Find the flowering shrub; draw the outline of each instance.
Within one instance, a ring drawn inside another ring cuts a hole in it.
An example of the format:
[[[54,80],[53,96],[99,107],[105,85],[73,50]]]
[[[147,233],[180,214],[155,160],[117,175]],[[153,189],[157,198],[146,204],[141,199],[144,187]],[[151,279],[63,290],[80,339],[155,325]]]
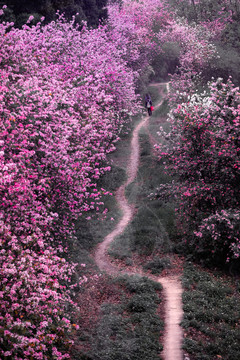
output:
[[[207,218],[203,219],[198,231],[194,232],[201,242],[199,249],[206,253],[210,251],[221,258],[224,253],[224,260],[230,261],[229,257],[226,258],[226,254],[230,254],[230,258],[234,254],[234,258],[239,258],[240,254],[240,242],[239,238],[240,234],[240,212],[237,210],[227,209],[229,210],[223,210],[219,213],[217,212]]]
[[[176,179],[171,188],[178,200],[178,213],[182,230],[191,245],[199,253],[208,253],[212,258],[216,257],[222,261],[239,257],[239,245],[240,241],[239,224],[239,185],[240,181],[239,142],[240,135],[239,131],[240,99],[239,88],[235,87],[230,79],[226,84],[220,79],[209,84],[210,95],[205,94],[189,96],[188,101],[178,105],[171,113],[172,131],[168,134],[161,133],[167,138],[167,145],[159,146],[160,156],[166,163],[166,167]],[[168,189],[164,189],[169,196],[170,189],[168,184]]]
[[[211,30],[213,36],[217,36],[221,35],[222,31],[225,26],[227,22],[232,20],[232,17],[237,15],[239,11],[239,8],[236,1],[226,0],[220,1],[222,2],[212,0],[211,4],[208,0],[195,1],[183,0],[171,0],[170,5],[172,7],[176,10],[178,16],[187,18],[189,22],[194,22],[203,24],[207,28]]]
[[[71,344],[69,337],[77,326],[72,324],[64,313],[66,308],[67,303],[75,307],[71,299],[69,284],[75,267],[67,263],[65,259],[58,256],[56,250],[51,247],[47,247],[40,243],[40,238],[39,233],[27,236],[26,238],[19,238],[11,234],[10,227],[4,227],[1,221],[1,243],[0,262],[1,266],[0,275],[1,288],[0,297],[0,323],[1,345],[0,349],[1,358],[6,359],[48,359],[50,355],[52,359],[62,359],[69,358],[68,351]]]
[[[116,43],[121,49],[123,43],[127,45],[122,51],[126,51],[123,58],[126,59],[129,66],[137,72],[139,82],[143,79],[148,81],[148,77],[152,71],[150,66],[152,58],[161,52],[162,43],[159,39],[161,30],[164,34],[164,29],[167,29],[169,21],[173,16],[168,10],[166,3],[162,0],[133,1],[123,0],[120,6],[116,3],[113,3],[108,6],[108,23],[111,30],[111,35]]]
[[[190,71],[198,71],[204,67],[215,56],[216,50],[215,46],[211,43],[212,35],[211,31],[202,25],[189,25],[187,21],[183,19],[176,19],[169,21],[169,25],[167,30],[159,32],[160,41],[173,41],[178,43],[181,49],[179,60],[181,67]]]
[[[62,224],[64,233],[69,218],[78,216],[84,211],[99,207],[102,190],[96,189],[96,180],[109,168],[103,165],[108,152],[114,149],[113,143],[117,140],[119,130],[129,112],[133,113],[139,108],[134,90],[134,75],[121,57],[113,42],[108,43],[105,27],[90,31],[84,28],[81,32],[74,28],[73,23],[67,24],[61,19],[42,28],[38,26],[21,30],[14,29],[3,36],[2,50],[2,91],[1,112],[3,120],[1,136],[1,144],[7,168],[12,169],[10,178],[14,189],[8,187],[9,193],[4,196],[4,208],[11,206],[11,212],[6,211],[8,217],[12,214],[16,229],[20,225],[14,221],[20,216],[12,213],[19,212],[17,193],[26,193],[20,199],[26,202],[27,192],[31,200],[28,204],[29,208],[38,207],[37,214],[41,216],[41,212],[50,210],[59,214],[54,217],[54,226]],[[8,26],[2,25],[2,35]],[[34,201],[35,205],[30,204]]]
[[[64,239],[66,244],[68,239],[74,235],[72,221],[85,212],[91,210],[100,211],[101,195],[107,192],[103,189],[97,189],[97,179],[110,168],[105,165],[107,153],[113,150],[123,123],[127,121],[129,114],[135,113],[139,108],[134,86],[137,74],[130,69],[113,41],[109,41],[106,26],[91,31],[84,27],[81,31],[74,25],[74,20],[67,24],[61,16],[57,21],[42,27],[40,23],[35,26],[24,25],[21,30],[8,23],[0,24],[1,41],[0,100],[1,129],[0,134],[0,186],[1,202],[0,227],[1,235],[0,252],[1,310],[0,314],[1,358],[30,359],[63,359],[69,357],[70,335],[75,328],[65,314],[67,304],[73,305],[68,288],[75,266],[67,262],[63,257],[65,251],[61,244]]]

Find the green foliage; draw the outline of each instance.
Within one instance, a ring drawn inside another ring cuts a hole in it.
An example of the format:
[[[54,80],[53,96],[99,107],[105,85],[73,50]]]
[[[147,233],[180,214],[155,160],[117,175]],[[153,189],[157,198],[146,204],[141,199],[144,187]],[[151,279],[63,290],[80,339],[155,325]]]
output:
[[[117,281],[123,284],[130,293],[153,293],[157,290],[162,290],[162,285],[147,278],[136,274],[137,275],[129,276],[119,277]]]
[[[225,80],[231,75],[235,84],[240,84],[239,67],[240,36],[240,25],[239,21],[240,11],[239,0],[224,1],[212,0],[214,1],[204,0],[198,1],[180,0],[170,0],[169,4],[179,17],[187,19],[189,23],[198,23],[196,24],[215,22],[217,23],[226,22],[226,18],[230,13],[232,18],[227,21],[226,26],[222,33],[217,40],[213,40],[217,48],[218,58],[214,58],[211,64],[203,72],[202,76],[207,78],[209,80],[212,76],[217,77],[221,77]],[[167,61],[165,64],[164,59],[165,53],[163,53],[161,58],[155,59],[153,66],[157,75],[164,71],[167,66]],[[174,44],[169,44],[170,49],[170,53],[176,54],[176,62],[177,60],[177,51]],[[172,73],[172,70],[168,71]]]
[[[126,180],[126,174],[124,170],[120,167],[113,164],[112,166],[111,164],[111,170],[102,177],[99,182],[99,186],[104,187],[102,188],[106,189],[111,192],[115,191],[119,186],[122,183]]]
[[[4,10],[4,14],[1,16],[0,21],[3,22],[3,21],[8,22],[14,22],[14,23],[16,22],[16,18],[14,13],[12,9],[8,7]],[[2,8],[6,3],[7,5],[7,1],[0,1],[0,8]]]
[[[151,299],[151,295],[147,294],[135,294],[130,300],[127,305],[127,309],[132,313],[137,312],[137,313],[142,312],[152,311],[156,310],[156,304],[153,305],[155,306],[151,306],[150,307],[149,302]]]
[[[233,15],[232,18],[235,22],[237,20],[240,13],[239,1],[237,0],[226,1],[212,0],[213,1],[205,0],[197,1],[193,0],[189,1],[190,0],[170,0],[169,2],[171,7],[175,10],[178,16],[187,18],[189,22],[194,22],[201,23],[199,22],[212,21],[217,19],[222,16],[220,15],[221,11],[223,16],[228,14],[230,11]]]
[[[169,251],[171,247],[169,238],[169,234],[174,232],[174,224],[172,208],[158,201],[150,200],[148,195],[156,188],[159,183],[166,183],[170,180],[169,176],[165,174],[151,152],[151,146],[149,140],[149,136],[143,132],[140,136],[141,155],[139,172],[136,181],[132,186],[137,186],[136,198],[138,199],[138,203],[142,204],[139,208],[137,213],[131,224],[131,247],[133,251],[137,251],[141,253],[149,255],[156,249],[160,249],[164,251]],[[128,192],[128,194],[130,201],[134,201],[137,199],[132,199],[132,192]]]
[[[159,337],[163,329],[163,323],[156,314],[157,307],[161,300],[155,291],[162,287],[147,278],[143,278],[137,276],[124,276],[115,280],[127,291],[131,293],[126,297],[122,297],[120,304],[112,304],[106,303],[102,305],[102,316],[99,322],[98,326],[94,335],[91,359],[98,360],[150,360],[156,360],[160,358],[159,354],[163,347],[159,343]]]
[[[227,45],[239,50],[240,46],[240,26],[239,22],[235,21],[237,22],[229,22],[223,32],[222,37],[222,42]]]
[[[160,258],[158,257],[154,257],[154,258],[145,265],[144,264],[144,269],[151,270],[152,274],[160,274],[164,269],[168,269],[171,268],[171,261],[169,257],[164,257]]]
[[[239,290],[233,284],[231,279],[222,280],[202,270],[199,270],[190,263],[185,268],[183,279],[183,285],[185,289],[183,296],[183,303],[184,317],[182,324],[186,335],[183,347],[191,356],[198,360],[206,359],[208,360],[217,358],[227,360],[234,360],[240,357],[239,343],[240,335],[240,328],[239,324],[240,316],[240,298]]]
[[[168,241],[167,236],[160,225],[159,219],[155,217],[151,210],[146,207],[143,207],[138,210],[137,216],[133,219],[132,223],[131,246],[132,250],[144,254],[149,255],[153,252],[155,248],[160,246],[164,244],[164,243]]]
[[[110,255],[120,259],[128,259],[131,257],[131,253],[136,251],[140,254],[145,255],[151,255],[155,249],[160,249],[165,252],[166,252],[172,249],[172,246],[167,233],[161,221],[160,217],[158,217],[158,208],[154,211],[147,207],[143,207],[138,210],[138,212],[130,225],[126,229],[123,235],[120,235],[114,242],[111,246],[109,252]],[[165,212],[164,214],[166,218],[166,224],[167,222],[167,215]],[[168,220],[170,219],[168,216]]]

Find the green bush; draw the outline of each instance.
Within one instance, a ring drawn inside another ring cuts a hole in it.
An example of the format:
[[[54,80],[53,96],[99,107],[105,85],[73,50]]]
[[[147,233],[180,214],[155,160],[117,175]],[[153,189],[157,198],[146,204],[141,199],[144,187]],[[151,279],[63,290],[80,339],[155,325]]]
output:
[[[134,294],[128,303],[127,305],[127,309],[131,312],[142,312],[149,311],[150,309],[149,300],[149,296],[145,294],[146,295]],[[151,310],[155,310],[155,305],[154,308]]]
[[[168,112],[169,114],[170,108],[168,102],[169,101],[165,99],[160,107],[154,109],[152,116],[154,118],[167,118]],[[167,130],[166,127],[169,123],[167,122],[163,124],[162,124],[166,130]],[[151,119],[149,128],[151,129],[151,124],[152,120]],[[156,131],[159,131],[159,125],[158,123],[158,127]],[[156,134],[155,135],[156,137]]]
[[[116,259],[125,260],[126,266],[127,264],[131,265],[131,257],[132,255],[131,250],[129,244],[129,238],[126,234],[126,236],[120,236],[115,239],[116,240],[112,242],[109,247],[108,252],[109,255]]]
[[[159,342],[159,338],[163,329],[163,322],[156,313],[157,306],[161,300],[156,292],[162,289],[161,285],[152,281],[145,277],[140,277],[139,275],[129,276],[125,275],[114,280],[125,292],[121,297],[118,304],[104,303],[101,308],[102,312],[100,319],[93,337],[91,355],[93,360],[158,360],[162,358],[158,355],[163,347]]]
[[[182,321],[182,325],[185,333],[183,348],[196,359],[200,360],[205,359],[211,360],[216,358],[227,360],[235,360],[240,358],[240,350],[239,346],[240,334],[240,296],[238,288],[234,284],[231,278],[222,279],[218,273],[214,276],[205,271],[201,270],[189,263],[185,267],[183,279],[184,292],[182,297],[183,303],[184,317]]]
[[[111,170],[103,175],[100,179],[98,183],[100,189],[100,187],[106,188],[109,191],[115,191],[126,179],[126,172],[120,167],[115,165],[111,165]]]
[[[152,65],[154,69],[154,81],[161,81],[167,79],[169,74],[174,72],[179,64],[179,60],[180,48],[178,44],[173,42],[168,42],[163,45],[162,50],[163,50],[161,55],[158,54],[153,60]]]
[[[151,270],[152,274],[159,274],[165,269],[171,268],[171,261],[169,257],[165,257],[161,258],[157,257],[154,257],[153,260],[149,261],[145,266],[144,264],[144,269]]]
[[[130,277],[122,277],[117,281],[120,281],[126,288],[130,293],[138,293],[142,294],[143,293],[151,293],[155,294],[156,291],[158,291],[162,290],[162,286],[160,283],[152,281],[146,277],[143,277],[137,274]]]

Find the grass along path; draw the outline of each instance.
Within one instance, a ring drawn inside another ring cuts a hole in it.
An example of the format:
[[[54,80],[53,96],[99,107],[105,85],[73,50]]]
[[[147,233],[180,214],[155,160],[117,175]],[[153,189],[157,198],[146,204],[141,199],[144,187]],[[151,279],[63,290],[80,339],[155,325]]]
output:
[[[107,253],[109,247],[116,237],[124,232],[125,229],[134,217],[135,209],[134,204],[129,204],[125,194],[126,187],[133,182],[136,178],[139,165],[140,150],[139,143],[139,132],[142,127],[148,125],[149,117],[145,116],[134,129],[131,142],[131,153],[127,168],[127,179],[123,185],[119,187],[116,193],[116,198],[119,206],[122,212],[122,217],[112,232],[105,237],[104,241],[97,246],[94,258],[100,270],[114,276],[125,273],[129,275],[138,274],[146,277],[146,273],[139,269],[135,269],[134,271],[125,271],[111,261]],[[159,278],[152,276],[148,276],[158,282],[163,286],[163,291],[165,295],[165,322],[164,347],[163,356],[165,360],[182,360],[183,356],[181,348],[182,346],[182,331],[180,325],[182,317],[182,305],[181,298],[182,290],[181,283],[178,276],[171,277],[171,275]],[[167,84],[154,84],[160,90],[164,86],[166,86],[168,92]],[[160,107],[164,99],[154,107],[156,111],[159,106]]]

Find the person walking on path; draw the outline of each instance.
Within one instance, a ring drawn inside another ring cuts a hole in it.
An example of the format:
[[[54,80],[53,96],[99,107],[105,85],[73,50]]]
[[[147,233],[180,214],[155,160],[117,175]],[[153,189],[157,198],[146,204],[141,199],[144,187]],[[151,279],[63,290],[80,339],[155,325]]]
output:
[[[150,116],[152,115],[152,105],[153,107],[152,102],[150,95],[150,94],[147,93],[145,96],[145,106],[147,109],[149,117]]]

